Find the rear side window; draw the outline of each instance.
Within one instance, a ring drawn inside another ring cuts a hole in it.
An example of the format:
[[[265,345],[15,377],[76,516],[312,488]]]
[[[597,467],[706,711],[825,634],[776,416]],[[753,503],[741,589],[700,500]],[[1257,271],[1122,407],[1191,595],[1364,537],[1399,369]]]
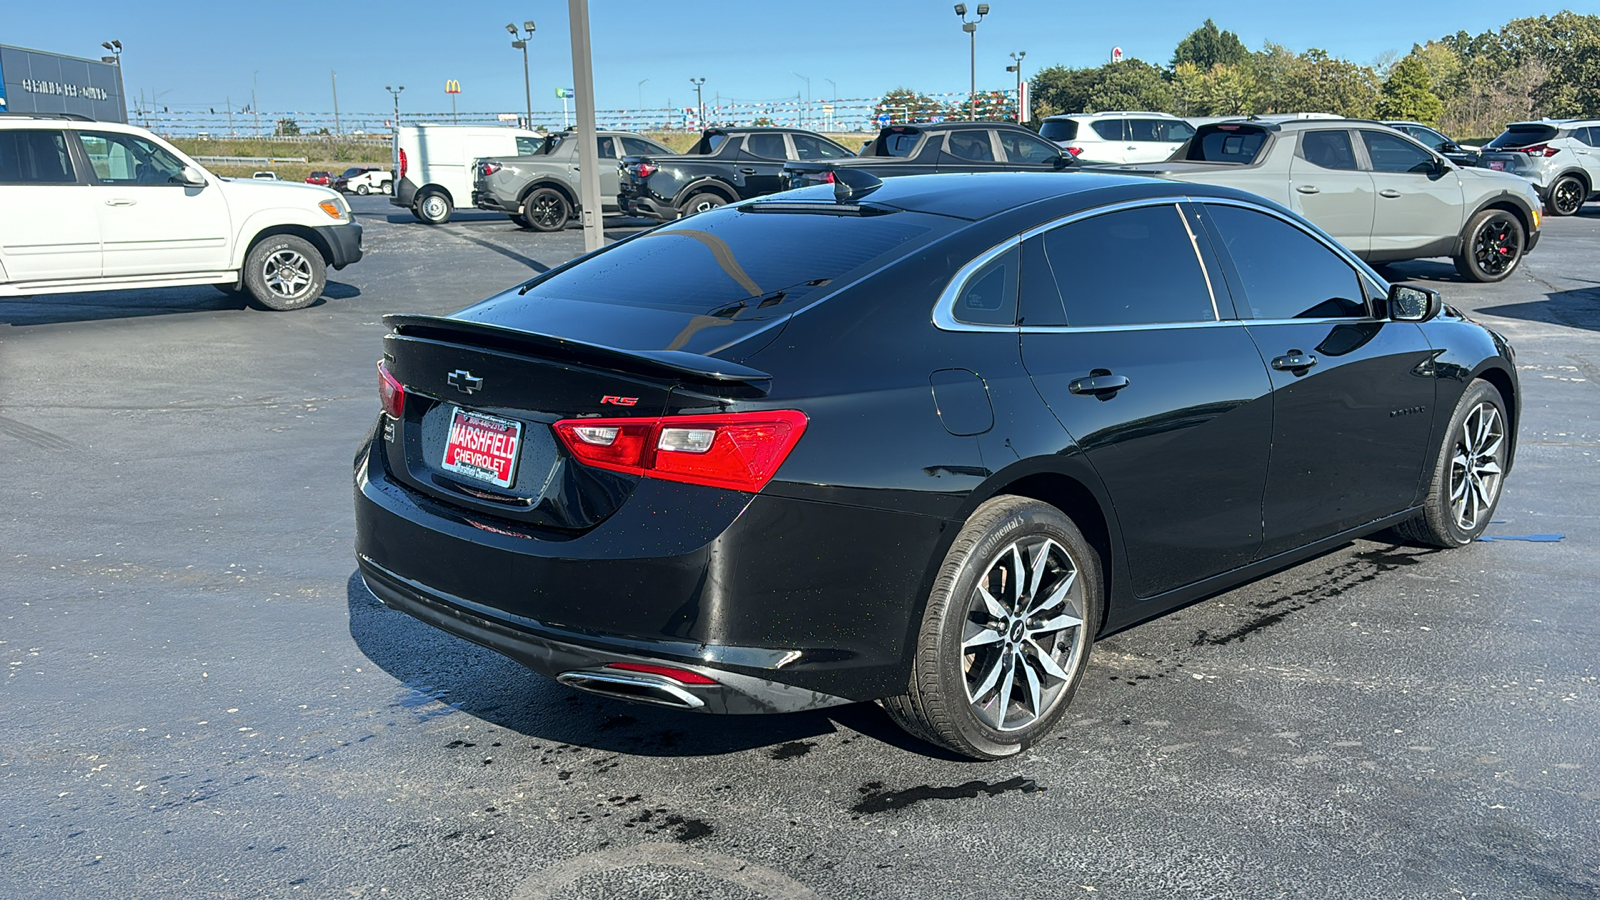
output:
[[[1396,173],[1424,173],[1433,171],[1434,162],[1433,157],[1415,144],[1392,134],[1363,130],[1361,136],[1366,147],[1374,171]]]
[[[1001,131],[998,136],[1008,161],[1036,164],[1048,164],[1061,157],[1058,148],[1027,133],[1008,131]]]
[[[597,150],[599,158],[612,159],[618,158],[617,142],[615,138],[610,136],[597,136]]]
[[[983,130],[962,130],[951,132],[947,139],[947,150],[950,155],[963,160],[986,162],[994,162],[994,155],[988,132]]]
[[[58,131],[22,130],[0,130],[0,183],[19,184],[64,184],[77,182],[64,134]]]
[[[768,159],[781,160],[787,158],[787,150],[784,140],[783,135],[774,133],[758,133],[749,135],[746,139],[745,151],[754,156]]]
[[[668,155],[672,152],[663,146],[643,139],[628,137],[622,137],[621,141],[626,155],[635,156]]]
[[[1581,142],[1589,146],[1596,147],[1600,147],[1600,126],[1594,126],[1583,129],[1580,129],[1575,135]]]
[[[1300,139],[1300,156],[1320,168],[1335,170],[1356,170],[1357,166],[1351,140],[1347,131],[1342,130],[1314,131],[1305,132]]]
[[[794,144],[796,155],[798,159],[802,160],[846,158],[852,155],[843,148],[821,139],[807,135],[795,134],[790,136]]]
[[[920,133],[914,132],[905,133],[895,132],[886,136],[881,143],[883,150],[882,155],[897,157],[907,157],[912,154],[921,137]]]
[[[1216,313],[1205,276],[1178,207],[1161,205],[1113,212],[1070,223],[1035,238],[1042,253],[1028,252],[1022,292],[1025,296],[1024,324],[1054,324],[1053,318],[1073,327],[1094,327],[1169,324],[1215,321]],[[1058,317],[1042,299],[1053,294],[1062,306]]]
[[[1267,131],[1249,126],[1237,125],[1225,125],[1199,131],[1195,140],[1190,143],[1186,158],[1192,161],[1209,161],[1248,164],[1253,162],[1266,142]]]
[[[716,153],[728,139],[727,134],[720,132],[712,132],[701,137],[691,149],[687,151],[685,155],[711,155]]]
[[[1017,249],[1012,247],[987,264],[965,282],[956,300],[953,315],[959,321],[972,324],[1011,326],[1015,324],[1019,267]]]
[[[1113,119],[1109,120],[1101,120],[1091,123],[1092,130],[1103,139],[1111,141],[1123,140],[1125,136],[1125,121],[1120,119]]]
[[[1558,129],[1552,125],[1536,124],[1521,124],[1508,126],[1504,132],[1492,140],[1486,147],[1490,149],[1511,148],[1522,147],[1550,140],[1557,135]]]
[[[1053,119],[1047,119],[1040,127],[1039,134],[1045,139],[1057,142],[1066,142],[1076,139],[1078,130],[1078,123],[1073,120],[1065,119],[1061,120]]]
[[[749,212],[732,209],[702,214],[673,222],[609,248],[592,259],[533,285],[529,297],[586,300],[619,305],[738,317],[770,314],[774,307],[787,304],[831,281],[886,263],[950,229],[953,220],[913,213],[857,217],[781,212]],[[736,304],[759,297],[764,299],[741,307]]]
[[[1273,216],[1240,207],[1207,204],[1209,213],[1236,270],[1248,304],[1235,303],[1242,318],[1274,320],[1364,317],[1367,313],[1365,295],[1356,271],[1337,254],[1312,236]]]
[[[548,152],[554,145],[549,138],[541,139],[522,136],[515,136],[516,155],[523,156],[537,155],[543,152]]]
[[[1158,119],[1130,119],[1128,123],[1130,140],[1147,142],[1180,143],[1192,136],[1194,132],[1193,128],[1186,123],[1178,120]]]

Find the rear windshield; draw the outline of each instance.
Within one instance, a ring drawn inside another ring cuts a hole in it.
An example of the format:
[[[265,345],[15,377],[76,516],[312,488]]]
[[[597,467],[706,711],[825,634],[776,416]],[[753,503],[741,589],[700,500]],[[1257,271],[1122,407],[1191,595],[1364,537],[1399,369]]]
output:
[[[1058,142],[1064,142],[1077,139],[1078,123],[1073,120],[1065,120],[1047,119],[1041,125],[1039,133],[1045,139]]]
[[[579,265],[539,282],[529,292],[531,296],[615,303],[621,305],[744,318],[756,317],[758,310],[789,303],[829,282],[883,265],[950,229],[953,220],[909,212],[857,217],[810,213],[754,212],[730,209],[689,217],[633,238]]]
[[[1526,146],[1547,141],[1555,137],[1559,131],[1556,127],[1542,124],[1508,125],[1506,130],[1485,146],[1490,149]]]
[[[1266,142],[1267,132],[1262,129],[1245,125],[1206,126],[1196,133],[1184,158],[1191,161],[1228,162],[1246,164],[1253,162]]]

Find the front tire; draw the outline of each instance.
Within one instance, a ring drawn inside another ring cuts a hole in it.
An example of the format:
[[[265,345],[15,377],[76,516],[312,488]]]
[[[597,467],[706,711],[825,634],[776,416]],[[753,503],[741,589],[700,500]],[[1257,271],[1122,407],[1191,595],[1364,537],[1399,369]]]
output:
[[[1511,212],[1499,209],[1488,209],[1475,214],[1468,222],[1463,232],[1464,239],[1462,253],[1453,259],[1459,275],[1482,284],[1502,281],[1512,273],[1519,263],[1526,246],[1526,238],[1522,225]]]
[[[444,224],[448,222],[453,212],[453,206],[448,196],[438,191],[431,191],[417,200],[414,212],[418,219],[427,224],[434,225]]]
[[[1585,202],[1587,192],[1580,179],[1572,175],[1566,175],[1557,180],[1550,190],[1546,207],[1549,214],[1556,217],[1565,217],[1577,214]]]
[[[1002,496],[983,504],[962,528],[945,559],[923,616],[907,694],[882,701],[886,710],[906,731],[963,755],[980,759],[1000,759],[1020,752],[1048,732],[1062,716],[1082,678],[1100,620],[1104,591],[1100,557],[1068,516],[1052,506],[1022,497]]]
[[[305,239],[291,235],[274,235],[261,240],[246,255],[243,277],[245,286],[255,303],[268,310],[282,311],[301,308],[309,305],[321,296],[326,283],[326,265],[319,251]]]
[[[388,195],[392,193],[393,187],[392,181],[385,181],[380,184],[380,190],[384,195]]]
[[[1453,415],[1435,464],[1422,515],[1395,528],[1402,536],[1417,543],[1440,548],[1454,548],[1467,545],[1481,535],[1493,517],[1501,492],[1510,448],[1510,423],[1500,391],[1484,380],[1476,379],[1469,385]]]
[[[534,230],[542,232],[556,232],[565,228],[571,215],[571,205],[561,193],[551,188],[546,187],[536,189],[528,194],[523,204],[523,215]]]

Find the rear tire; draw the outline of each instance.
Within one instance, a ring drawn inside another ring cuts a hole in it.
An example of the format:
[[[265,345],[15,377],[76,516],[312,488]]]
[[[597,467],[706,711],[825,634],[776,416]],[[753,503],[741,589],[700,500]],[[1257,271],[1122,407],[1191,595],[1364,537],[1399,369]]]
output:
[[[508,218],[520,228],[529,230],[532,226],[527,218],[520,214],[509,214]]]
[[[1575,215],[1580,211],[1586,200],[1587,191],[1579,177],[1567,175],[1558,179],[1551,188],[1546,206],[1547,212],[1554,217],[1565,217]]]
[[[393,185],[392,181],[385,181],[380,184],[380,192],[386,195],[392,194],[393,189]]]
[[[1526,237],[1523,227],[1512,213],[1499,209],[1487,209],[1479,212],[1470,218],[1463,232],[1462,253],[1452,259],[1459,274],[1465,278],[1482,283],[1492,283],[1504,280],[1516,269],[1526,248]]]
[[[448,196],[436,190],[427,193],[419,197],[414,208],[414,212],[419,219],[426,224],[435,225],[443,224],[448,222],[453,212],[453,206]]]
[[[355,192],[361,196],[365,196],[369,194],[370,190],[367,184],[363,183],[363,184],[358,185]]]
[[[1477,379],[1470,383],[1453,415],[1437,456],[1422,514],[1395,527],[1395,531],[1408,540],[1431,547],[1456,548],[1469,544],[1482,534],[1492,518],[1501,495],[1510,442],[1510,424],[1500,392],[1485,380]]]
[[[255,303],[265,309],[279,311],[298,309],[309,305],[321,296],[326,282],[326,265],[319,251],[305,239],[292,235],[274,235],[261,240],[247,254],[243,274],[243,282]]]
[[[947,554],[925,610],[913,658],[907,694],[882,701],[890,716],[910,733],[968,757],[997,760],[1020,752],[1048,732],[1060,719],[1082,679],[1101,614],[1104,592],[1100,557],[1068,516],[1052,506],[1022,497],[1000,496],[985,503],[967,521]]]
[[[560,192],[548,187],[541,187],[530,192],[525,199],[523,206],[523,215],[534,230],[542,232],[556,232],[565,228],[571,216],[571,205]]]
[[[687,216],[717,208],[726,205],[728,201],[720,195],[710,192],[700,192],[688,198],[680,208],[681,215]]]

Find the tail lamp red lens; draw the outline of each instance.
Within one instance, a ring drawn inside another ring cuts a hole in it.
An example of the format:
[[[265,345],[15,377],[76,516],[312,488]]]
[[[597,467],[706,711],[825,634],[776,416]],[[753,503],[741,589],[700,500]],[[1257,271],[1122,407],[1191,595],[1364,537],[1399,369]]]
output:
[[[832,184],[836,183],[836,176],[834,170],[826,170],[820,174],[820,183]]]
[[[406,152],[402,149],[398,149],[398,166],[399,170],[398,175],[398,179],[404,179],[408,170],[408,160]]]
[[[796,409],[705,415],[605,419],[595,418],[561,420],[551,426],[562,444],[579,461],[598,468],[658,479],[750,492],[760,491],[774,476],[804,432],[808,419]]]
[[[485,162],[480,165],[481,174],[486,177],[492,175],[501,170],[502,166],[494,162]]]
[[[1555,155],[1559,152],[1559,148],[1553,148],[1545,144],[1538,144],[1522,148],[1518,151],[1532,156],[1542,156],[1547,158]]]
[[[670,666],[640,663],[622,662],[607,663],[605,668],[664,676],[680,683],[692,685],[714,685],[718,683],[713,679],[694,671]]]
[[[379,397],[384,412],[392,418],[397,419],[401,418],[404,410],[405,396],[405,389],[401,382],[392,375],[384,362],[380,361],[377,365],[379,376]]]
[[[649,178],[654,173],[659,170],[659,167],[648,163],[640,163],[635,166],[635,173],[638,178],[643,179]]]
[[[1083,152],[1081,147],[1070,146],[1065,148],[1067,153],[1074,157],[1078,156]]]

